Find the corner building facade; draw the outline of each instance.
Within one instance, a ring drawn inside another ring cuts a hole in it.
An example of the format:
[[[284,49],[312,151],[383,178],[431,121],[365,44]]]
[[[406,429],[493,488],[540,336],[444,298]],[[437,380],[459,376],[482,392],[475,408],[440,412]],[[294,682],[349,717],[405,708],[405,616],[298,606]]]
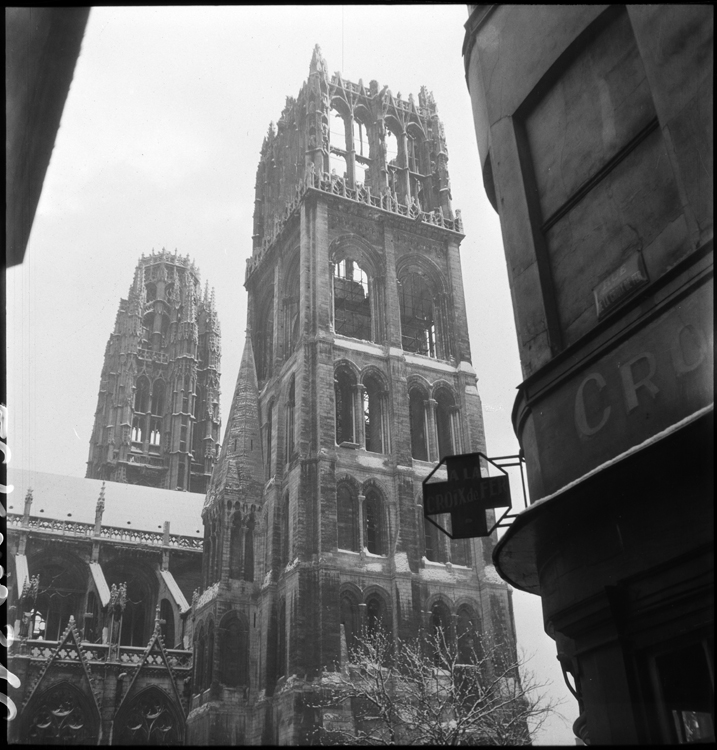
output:
[[[558,655],[581,710],[573,730],[588,744],[664,744],[714,742],[714,531],[713,128],[713,7],[704,5],[635,5],[542,6],[470,5],[464,54],[486,192],[500,216],[524,377],[513,411],[513,423],[526,460],[532,505],[516,518],[497,546],[493,557],[503,579],[541,597],[546,632],[555,639]]]
[[[187,733],[189,744],[315,744],[322,713],[311,707],[326,671],[337,668],[362,625],[377,621],[403,639],[442,625],[453,636],[470,630],[516,643],[510,594],[491,566],[492,539],[451,541],[423,520],[420,483],[442,456],[485,449],[481,408],[471,361],[459,253],[462,227],[459,214],[451,209],[445,138],[432,96],[422,89],[417,102],[400,100],[374,81],[367,87],[329,76],[317,46],[311,62],[309,78],[296,99],[289,98],[280,119],[264,140],[257,176],[253,252],[246,265],[249,331],[224,442],[206,499],[203,583],[193,602],[194,678]]]
[[[199,272],[191,258],[163,251],[140,257],[127,298],[120,301],[114,329],[107,344],[90,447],[86,477],[205,494],[215,462],[220,428],[219,389],[221,349],[221,334],[212,291],[201,289]]]

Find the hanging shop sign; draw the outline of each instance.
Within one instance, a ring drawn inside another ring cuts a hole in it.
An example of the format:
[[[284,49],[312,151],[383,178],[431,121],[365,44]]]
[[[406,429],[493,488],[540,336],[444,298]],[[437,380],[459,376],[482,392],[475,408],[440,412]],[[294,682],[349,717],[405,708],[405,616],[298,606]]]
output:
[[[452,539],[461,539],[488,536],[497,526],[512,506],[508,474],[502,467],[480,452],[444,457],[422,483],[424,517]],[[451,521],[450,530],[443,528],[434,517],[450,513]],[[506,507],[505,513],[495,522],[490,522],[487,511]],[[499,473],[494,476],[482,476],[481,465],[487,468],[486,463],[496,468]],[[430,481],[436,473],[445,464],[447,481]]]

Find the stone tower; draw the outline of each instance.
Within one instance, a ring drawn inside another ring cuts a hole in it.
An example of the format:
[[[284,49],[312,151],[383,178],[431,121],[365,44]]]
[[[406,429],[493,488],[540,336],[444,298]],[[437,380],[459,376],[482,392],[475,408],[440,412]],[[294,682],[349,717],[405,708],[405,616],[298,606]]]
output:
[[[262,147],[256,182],[253,252],[247,263],[248,333],[226,435],[202,513],[205,531],[203,582],[193,601],[194,677],[187,735],[189,744],[305,744],[316,741],[317,712],[309,705],[326,669],[335,669],[362,625],[379,622],[396,636],[407,637],[441,625],[451,632],[469,629],[515,641],[510,594],[491,566],[492,539],[451,541],[423,519],[420,484],[442,456],[485,449],[481,407],[471,360],[459,252],[463,232],[459,213],[452,211],[444,133],[432,95],[425,90],[406,100],[373,82],[367,87],[329,75],[317,46],[307,80],[296,99],[289,98],[276,127],[272,123]]]
[[[216,459],[220,425],[219,407],[220,329],[215,309],[214,292],[200,286],[199,272],[191,259],[163,251],[140,258],[127,299],[121,299],[113,331],[107,343],[88,461],[87,477],[171,489],[205,493]]]

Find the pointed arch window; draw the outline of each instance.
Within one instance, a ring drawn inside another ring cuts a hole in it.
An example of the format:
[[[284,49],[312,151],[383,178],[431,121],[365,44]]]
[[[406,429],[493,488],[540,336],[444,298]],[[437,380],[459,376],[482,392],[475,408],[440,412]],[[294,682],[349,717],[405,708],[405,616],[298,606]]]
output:
[[[333,264],[334,329],[336,334],[352,338],[372,341],[372,284],[369,276],[357,261],[346,258]]]
[[[164,410],[165,388],[164,380],[158,379],[153,383],[151,406],[151,411],[153,415],[162,416]]]
[[[266,478],[268,479],[272,476],[272,472],[273,428],[273,403],[270,403],[267,410],[266,437],[266,457],[265,461],[266,471]]]
[[[386,555],[386,548],[384,514],[383,500],[381,495],[376,489],[372,488],[366,492],[364,500],[364,541],[367,551],[372,554],[381,555]]]
[[[388,628],[386,606],[382,597],[376,593],[368,597],[366,601],[366,629],[369,635],[382,631],[386,631]]]
[[[447,388],[441,388],[435,393],[436,407],[436,426],[439,455],[439,459],[454,455],[457,451],[457,409],[453,395]]]
[[[338,368],[335,374],[335,409],[336,431],[336,444],[347,443],[355,443],[355,413],[354,409],[355,403],[356,381],[352,373],[347,368]]]
[[[46,563],[36,571],[39,578],[39,590],[34,609],[35,614],[33,632],[34,637],[55,641],[60,639],[72,615],[80,623],[80,610],[85,598],[85,586],[80,571],[64,560],[62,563]]]
[[[278,617],[278,637],[277,660],[277,678],[286,675],[287,648],[286,625],[286,610],[285,603],[281,601]]]
[[[250,582],[254,582],[254,529],[255,523],[252,515],[246,523],[246,530],[244,542],[244,555],[242,576],[245,581]]]
[[[434,297],[428,284],[420,274],[412,272],[407,274],[400,279],[399,296],[402,337],[402,346],[405,351],[412,352],[435,358],[439,357],[439,343],[437,335],[437,324]]]
[[[51,745],[55,744],[75,746],[98,744],[99,725],[84,695],[68,682],[64,681],[48,690],[30,703],[20,719],[24,725],[21,734],[22,742],[33,745]]]
[[[238,617],[235,612],[230,612],[222,621],[220,628],[220,681],[228,687],[244,686],[249,684],[248,654],[248,628],[245,620]]]
[[[178,712],[162,691],[155,687],[150,687],[142,692],[133,699],[127,708],[115,722],[116,742],[121,745],[180,745],[183,741],[183,724]]]
[[[290,548],[290,501],[288,490],[283,496],[279,514],[279,524],[280,528],[279,539],[280,563],[283,567],[289,563]]]
[[[263,381],[271,377],[273,371],[274,323],[274,293],[271,289],[265,303],[260,307],[257,318],[257,330],[253,337],[254,351],[256,355],[256,361],[257,377],[259,381]]]
[[[452,642],[452,635],[450,625],[451,621],[450,612],[445,603],[439,601],[434,604],[431,610],[430,621],[430,630],[432,638],[432,645],[437,647],[434,652],[434,665],[439,666],[442,660],[442,652],[444,653],[449,649]]]
[[[202,624],[195,639],[194,646],[194,693],[201,693],[204,687],[205,644],[204,627]]]
[[[175,643],[174,612],[171,604],[168,599],[164,598],[161,601],[160,610],[161,632],[164,642],[165,647],[171,649],[175,647]]]
[[[337,516],[338,538],[338,549],[359,552],[359,525],[358,498],[356,492],[348,483],[342,482],[337,486]]]
[[[150,388],[148,379],[144,376],[142,376],[138,379],[135,394],[134,412],[143,414],[148,411],[149,401],[149,396]]]
[[[479,660],[482,654],[479,625],[474,608],[468,605],[462,605],[458,611],[456,621],[456,630],[458,658],[460,664],[467,664],[474,663]]]
[[[94,591],[89,591],[87,597],[87,605],[84,620],[84,631],[83,635],[85,640],[91,643],[99,643],[101,639],[100,609],[97,597]]]
[[[341,624],[344,628],[344,635],[347,649],[349,652],[356,646],[356,639],[359,633],[359,615],[358,606],[353,596],[345,592],[341,597],[340,608],[340,616]]]
[[[386,410],[386,397],[382,382],[374,375],[368,375],[363,382],[364,387],[362,392],[365,445],[367,451],[378,453],[386,453],[388,425]]]
[[[234,516],[230,536],[230,558],[229,577],[238,580],[241,576],[241,566],[243,558],[243,540],[244,530],[242,526],[240,513],[237,509]]]
[[[292,374],[287,400],[286,413],[286,461],[290,462],[295,454],[295,378]]]
[[[210,621],[208,629],[206,644],[206,648],[205,665],[206,665],[204,686],[209,687],[213,681],[214,675],[213,667],[214,667],[214,622]]]
[[[430,561],[443,563],[447,562],[447,556],[446,547],[442,533],[428,519],[424,518],[424,532],[425,554],[426,559]],[[437,521],[443,528],[447,528],[446,523],[448,522],[446,514],[442,514],[438,517]]]
[[[289,275],[286,281],[286,292],[284,300],[284,355],[287,359],[295,349],[299,339],[300,332],[299,328],[300,322],[299,310],[300,300],[300,270],[298,262],[294,261],[291,265],[288,272]]]
[[[419,388],[415,387],[409,390],[409,419],[411,438],[411,451],[413,459],[428,461],[428,455],[426,421],[425,396]]]

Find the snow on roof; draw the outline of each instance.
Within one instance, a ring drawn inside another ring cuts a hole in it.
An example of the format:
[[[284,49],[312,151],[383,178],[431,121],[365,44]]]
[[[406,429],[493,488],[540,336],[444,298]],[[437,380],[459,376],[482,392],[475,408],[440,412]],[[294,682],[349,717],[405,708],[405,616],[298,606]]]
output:
[[[185,492],[112,482],[105,482],[105,506],[101,525],[162,533],[164,521],[170,521],[170,534],[199,538],[203,535],[201,515],[204,499],[204,494]],[[102,485],[102,480],[64,476],[35,471],[21,470],[8,466],[8,483],[14,486],[14,491],[7,498],[7,513],[23,515],[25,498],[28,488],[33,490],[33,499],[30,516],[94,524],[96,507]]]

